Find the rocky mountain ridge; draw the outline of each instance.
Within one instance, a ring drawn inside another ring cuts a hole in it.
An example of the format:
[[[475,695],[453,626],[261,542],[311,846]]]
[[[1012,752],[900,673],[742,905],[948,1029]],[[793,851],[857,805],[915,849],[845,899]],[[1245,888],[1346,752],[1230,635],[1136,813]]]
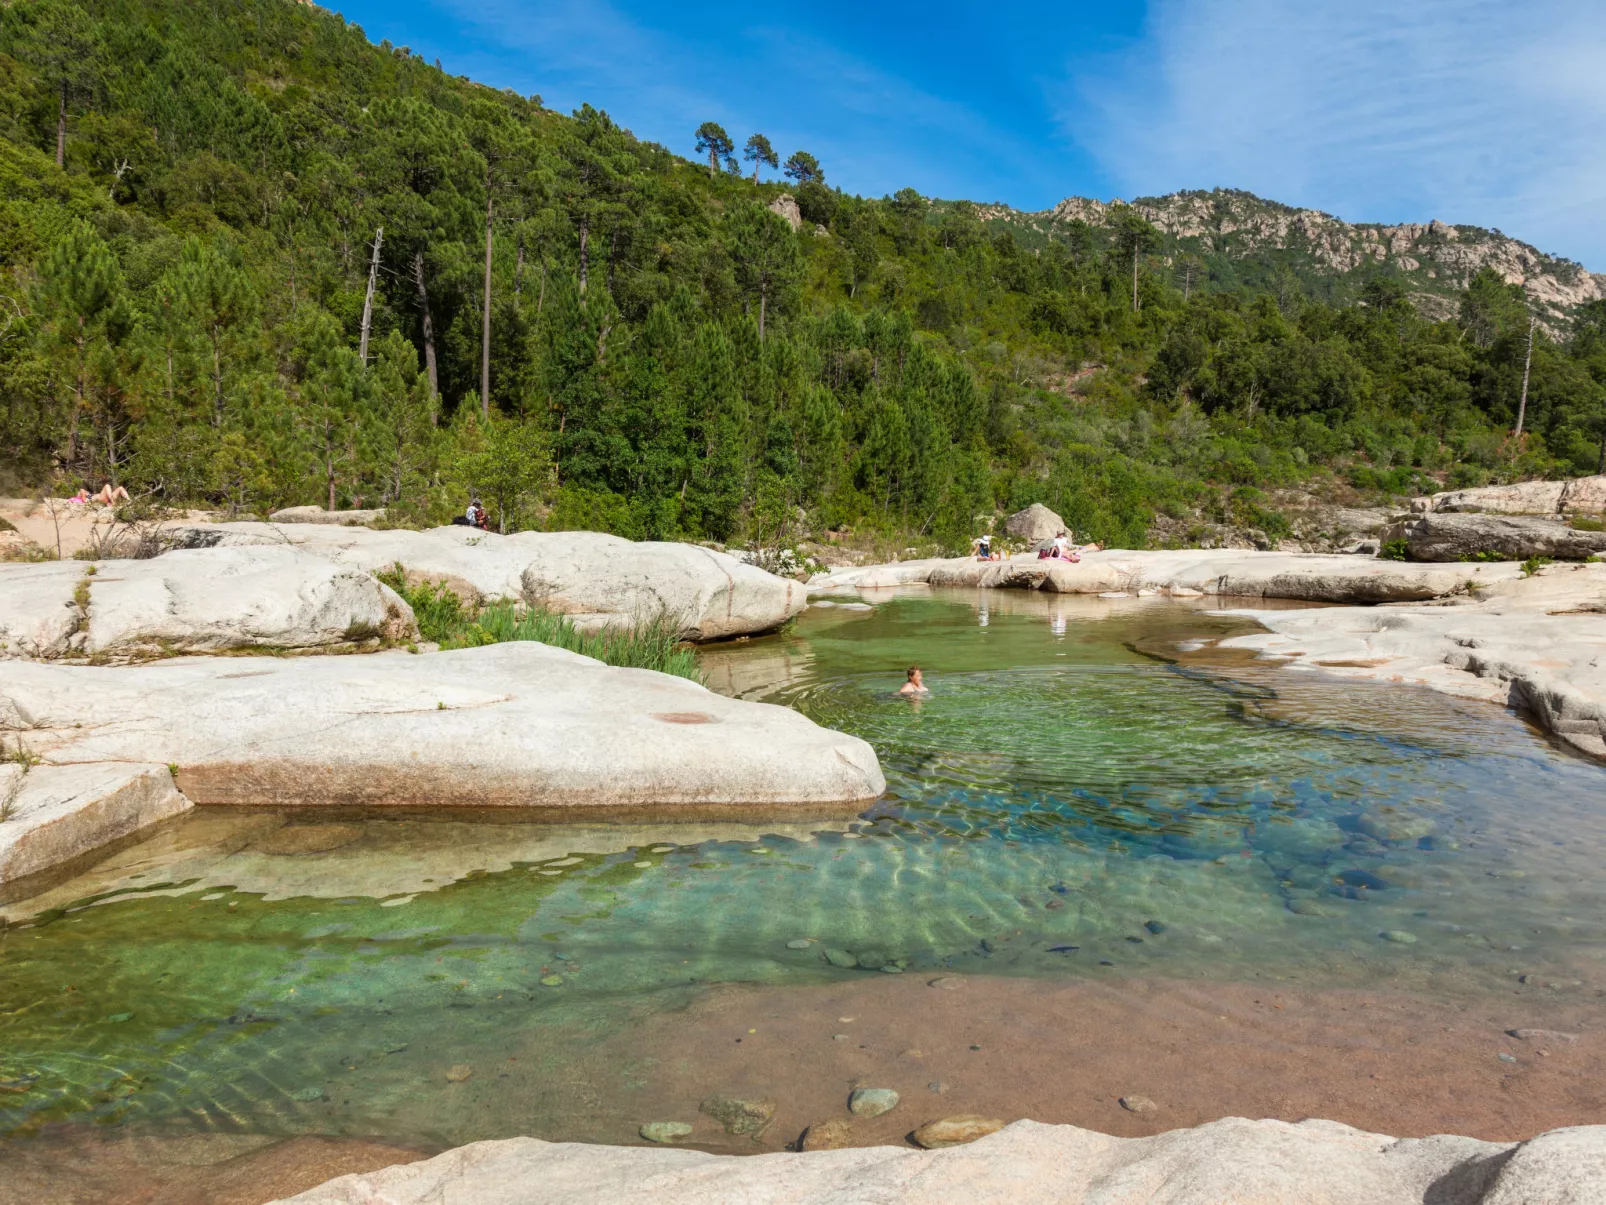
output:
[[[1233,261],[1270,257],[1284,261],[1293,270],[1343,277],[1380,270],[1400,278],[1413,293],[1437,299],[1459,291],[1480,268],[1492,267],[1509,283],[1522,284],[1532,301],[1558,317],[1585,303],[1606,297],[1606,275],[1589,272],[1578,263],[1548,254],[1498,231],[1437,221],[1398,224],[1350,223],[1319,210],[1290,207],[1241,190],[1217,189],[1138,198],[1128,202],[1168,238],[1164,254],[1172,259],[1185,252]],[[1071,196],[1045,211],[1022,212],[1000,204],[978,206],[978,215],[985,223],[1034,232],[1048,240],[1063,238],[1071,222],[1082,221],[1097,230],[1106,226],[1111,209],[1124,202]]]

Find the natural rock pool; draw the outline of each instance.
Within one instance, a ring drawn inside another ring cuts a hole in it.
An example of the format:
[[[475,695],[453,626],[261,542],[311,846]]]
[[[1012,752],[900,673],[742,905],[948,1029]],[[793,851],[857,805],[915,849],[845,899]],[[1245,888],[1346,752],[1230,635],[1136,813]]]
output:
[[[696,1122],[693,1142],[714,1149],[779,1149],[856,1083],[897,1088],[909,1104],[861,1133],[888,1142],[932,1116],[983,1110],[1138,1134],[1236,1111],[1410,1126],[1410,1099],[1422,1125],[1511,1139],[1547,1125],[1606,1121],[1595,1028],[1606,992],[1606,769],[1556,749],[1510,713],[1410,688],[1356,684],[1210,650],[1213,638],[1252,629],[1248,620],[1175,602],[922,591],[870,609],[815,606],[787,634],[704,650],[712,687],[786,704],[876,745],[890,793],[863,817],[789,824],[588,826],[235,814],[196,814],[41,896],[0,906],[0,1176],[50,1201],[45,1156],[138,1135],[176,1143],[196,1134],[228,1137],[208,1166],[272,1137],[322,1135],[427,1149],[517,1134],[626,1143],[653,1120]],[[761,1141],[728,1138],[696,1105],[717,1090],[772,1097],[781,1111]],[[1157,1121],[1122,1113],[1114,1097],[1137,1087],[1167,1110]],[[931,696],[917,704],[893,695],[910,663],[924,666]],[[1569,1029],[1575,1040],[1515,1038],[1505,1028]]]

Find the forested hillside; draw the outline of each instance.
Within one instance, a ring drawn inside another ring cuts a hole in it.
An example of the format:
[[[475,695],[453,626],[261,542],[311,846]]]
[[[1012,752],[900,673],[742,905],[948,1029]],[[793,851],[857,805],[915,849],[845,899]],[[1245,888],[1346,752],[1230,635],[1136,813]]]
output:
[[[287,504],[388,506],[400,521],[439,521],[478,491],[503,527],[590,527],[632,536],[774,544],[836,528],[918,544],[961,545],[997,511],[1045,500],[1089,536],[1136,545],[1199,520],[1279,528],[1268,490],[1297,488],[1351,501],[1522,475],[1595,472],[1606,443],[1606,303],[1592,302],[1536,331],[1522,436],[1513,437],[1530,334],[1528,299],[1489,269],[1475,274],[1444,322],[1420,314],[1395,273],[1354,279],[1353,300],[1200,271],[1135,209],[1058,223],[1049,235],[989,226],[975,205],[844,195],[806,152],[786,159],[749,131],[687,130],[684,157],[630,135],[627,114],[555,113],[532,98],[480,87],[294,0],[9,0],[0,26],[0,492],[63,492],[112,480],[148,502],[260,513]],[[797,197],[798,228],[768,207],[786,192]]]

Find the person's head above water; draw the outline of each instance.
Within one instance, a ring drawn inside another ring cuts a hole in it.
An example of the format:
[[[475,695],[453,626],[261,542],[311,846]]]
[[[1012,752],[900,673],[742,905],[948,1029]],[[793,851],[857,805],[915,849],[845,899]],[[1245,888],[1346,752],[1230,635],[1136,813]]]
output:
[[[921,677],[921,669],[917,666],[911,666],[907,671],[907,680],[912,683],[919,684]]]

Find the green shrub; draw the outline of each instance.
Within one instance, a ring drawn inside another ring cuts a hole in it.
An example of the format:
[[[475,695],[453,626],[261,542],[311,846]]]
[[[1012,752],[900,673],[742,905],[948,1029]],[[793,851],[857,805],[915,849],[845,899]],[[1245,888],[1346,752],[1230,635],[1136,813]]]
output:
[[[1463,555],[1457,559],[1462,562],[1491,563],[1503,562],[1510,559],[1504,554],[1496,551],[1487,551]]]
[[[1551,558],[1539,556],[1534,556],[1522,562],[1521,569],[1523,577],[1530,577],[1540,568],[1551,563]]]
[[[485,605],[474,614],[444,584],[425,582],[409,585],[401,565],[376,575],[410,603],[424,640],[435,642],[444,650],[476,647],[511,641],[533,641],[565,649],[615,666],[649,669],[703,682],[695,650],[681,641],[676,623],[663,614],[641,620],[628,628],[608,628],[594,633],[580,632],[565,615],[503,599]]]
[[[1408,557],[1408,545],[1406,540],[1400,539],[1383,543],[1378,554],[1379,559],[1394,561],[1406,561]]]
[[[1599,519],[1594,519],[1581,516],[1574,516],[1571,521],[1571,527],[1576,530],[1592,532],[1599,532],[1606,529],[1606,523]]]

